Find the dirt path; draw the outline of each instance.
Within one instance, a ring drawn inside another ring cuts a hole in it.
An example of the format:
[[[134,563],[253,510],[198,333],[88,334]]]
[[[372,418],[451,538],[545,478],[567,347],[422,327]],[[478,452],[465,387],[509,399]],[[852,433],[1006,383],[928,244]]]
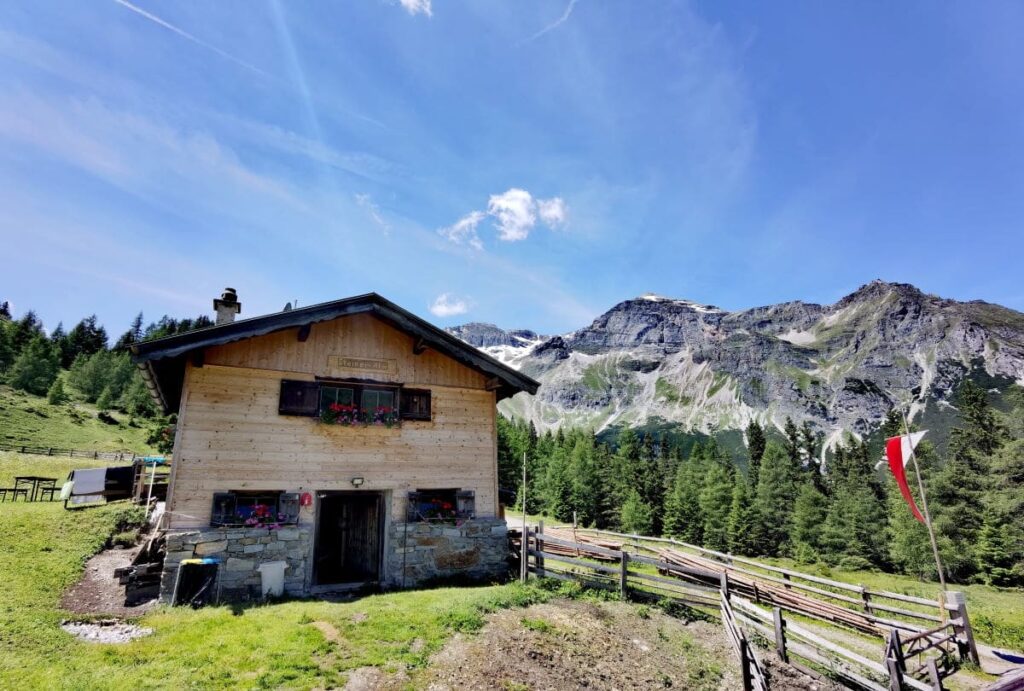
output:
[[[80,581],[70,588],[62,597],[61,604],[62,609],[78,614],[114,616],[119,618],[136,617],[143,615],[156,604],[156,600],[130,607],[125,606],[124,586],[119,585],[114,575],[114,570],[131,564],[140,547],[135,547],[130,549],[111,549],[98,553],[87,562]]]
[[[487,624],[478,634],[458,635],[436,655],[425,669],[391,678],[379,671],[359,670],[349,678],[349,689],[385,689],[412,688],[439,691],[478,689],[506,691],[557,691],[573,689],[656,689],[731,690],[740,686],[738,665],[719,624],[712,622],[685,622],[667,616],[656,609],[615,602],[600,603],[560,600],[524,609],[504,610],[487,616]],[[773,689],[831,689],[790,670],[774,669]]]

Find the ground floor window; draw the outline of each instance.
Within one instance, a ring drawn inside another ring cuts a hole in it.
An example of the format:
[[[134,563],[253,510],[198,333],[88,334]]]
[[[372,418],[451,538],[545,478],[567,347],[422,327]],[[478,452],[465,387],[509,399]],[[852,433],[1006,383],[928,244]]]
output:
[[[445,522],[462,520],[475,517],[475,493],[471,490],[463,490],[452,488],[444,489],[419,489],[408,494],[407,519],[411,522]]]
[[[257,527],[265,525],[275,525],[294,524],[298,522],[299,506],[299,494],[280,491],[243,491],[239,490],[214,493],[211,515],[211,526],[240,526]]]

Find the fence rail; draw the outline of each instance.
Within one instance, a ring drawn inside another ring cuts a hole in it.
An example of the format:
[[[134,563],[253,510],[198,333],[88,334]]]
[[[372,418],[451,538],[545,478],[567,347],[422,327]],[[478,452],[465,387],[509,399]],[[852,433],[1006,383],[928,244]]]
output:
[[[0,444],[0,451],[5,451],[26,454],[50,456],[64,456],[72,458],[88,458],[107,461],[133,461],[136,457],[146,456],[130,450],[118,451],[104,451],[71,449],[25,445]]]
[[[516,529],[509,532],[521,559],[521,579],[534,575],[578,582],[618,592],[623,599],[669,600],[689,606],[718,609],[731,643],[740,660],[745,690],[767,689],[771,684],[747,637],[750,633],[774,642],[780,660],[816,677],[823,671],[857,687],[885,691],[889,689],[942,689],[942,679],[956,671],[958,661],[976,653],[962,594],[950,592],[948,601],[920,598],[855,586],[724,554],[664,538],[653,538],[562,526],[546,531],[542,523],[521,535]],[[794,614],[821,620],[850,630],[878,641],[878,661],[836,642],[793,619]],[[932,609],[936,614],[878,603],[884,598]],[[876,616],[877,610],[900,616],[899,620]],[[856,599],[819,586],[860,594]],[[811,587],[795,578],[817,583]],[[665,548],[664,543],[687,550]],[[625,538],[616,543],[607,537]],[[757,573],[757,567],[772,574]]]

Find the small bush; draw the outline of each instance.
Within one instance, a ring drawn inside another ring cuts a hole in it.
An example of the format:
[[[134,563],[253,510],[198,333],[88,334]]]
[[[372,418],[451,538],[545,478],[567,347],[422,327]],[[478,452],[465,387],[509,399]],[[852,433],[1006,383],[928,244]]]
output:
[[[112,546],[118,546],[128,548],[133,547],[137,542],[139,535],[138,530],[130,530],[128,531],[118,532],[109,539]]]
[[[130,505],[123,505],[117,509],[113,516],[114,528],[114,533],[136,532],[146,523],[146,512],[144,508],[140,506]]]

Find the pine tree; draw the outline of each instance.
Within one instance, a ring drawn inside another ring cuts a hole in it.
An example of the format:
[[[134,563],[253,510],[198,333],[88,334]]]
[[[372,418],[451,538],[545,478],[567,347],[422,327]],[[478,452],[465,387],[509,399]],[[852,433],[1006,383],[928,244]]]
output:
[[[123,350],[133,344],[141,341],[143,337],[143,313],[139,312],[133,320],[128,330],[119,337],[114,347],[115,350]]]
[[[1020,583],[1020,578],[1023,574],[1015,570],[1019,549],[1011,536],[1011,528],[1008,522],[994,511],[988,510],[985,515],[982,527],[979,533],[978,542],[975,552],[978,570],[983,573],[986,584],[998,586],[1013,586]]]
[[[101,411],[108,411],[114,409],[115,399],[109,386],[101,392],[101,393],[96,402],[97,409]]]
[[[694,446],[689,457],[679,464],[671,491],[666,502],[664,525],[664,533],[692,544],[700,545],[703,541],[704,522],[700,506],[700,496],[703,485],[705,462],[703,447],[699,444]]]
[[[820,557],[819,549],[821,540],[822,526],[826,518],[828,505],[826,497],[810,482],[801,484],[794,503],[791,534],[793,556],[799,561],[806,563],[816,562]]]
[[[25,347],[38,336],[43,336],[43,326],[34,311],[29,310],[23,317],[12,325],[11,338],[11,345],[15,355],[20,354]]]
[[[37,334],[22,350],[11,367],[9,378],[10,384],[14,387],[38,395],[45,395],[59,373],[59,362],[58,357],[51,343],[41,334]]]
[[[62,379],[58,376],[53,382],[47,392],[47,398],[49,404],[56,405],[62,404],[67,401],[68,397],[64,388]]]
[[[733,485],[732,467],[720,459],[715,459],[710,462],[698,499],[698,503],[703,521],[703,545],[713,550],[724,551],[729,550],[729,517],[732,503]]]
[[[786,448],[770,441],[767,445],[762,461],[758,485],[754,501],[757,544],[760,553],[772,556],[782,554],[786,547],[789,539],[789,525],[797,492],[797,480],[798,466]]]
[[[92,315],[82,320],[67,333],[67,354],[63,366],[67,367],[80,355],[90,355],[107,348],[107,335],[105,329],[97,324],[97,315]]]
[[[5,321],[11,321],[12,317],[10,309],[10,305],[8,301],[0,302],[0,322]]]
[[[12,342],[13,328],[10,321],[6,319],[0,319],[0,375],[7,371],[15,359],[15,353]]]
[[[746,429],[746,436],[749,459],[748,472],[748,479],[752,487],[756,487],[758,480],[758,475],[761,462],[765,450],[766,440],[764,429],[756,420],[752,420],[748,425]]]
[[[729,551],[734,554],[746,556],[752,556],[756,554],[757,547],[754,541],[755,518],[751,500],[751,491],[748,482],[744,481],[742,477],[737,476],[734,484],[728,521],[728,533]]]
[[[644,502],[636,489],[629,492],[620,512],[620,528],[623,532],[641,535],[650,535],[653,530],[653,517],[651,507]]]

